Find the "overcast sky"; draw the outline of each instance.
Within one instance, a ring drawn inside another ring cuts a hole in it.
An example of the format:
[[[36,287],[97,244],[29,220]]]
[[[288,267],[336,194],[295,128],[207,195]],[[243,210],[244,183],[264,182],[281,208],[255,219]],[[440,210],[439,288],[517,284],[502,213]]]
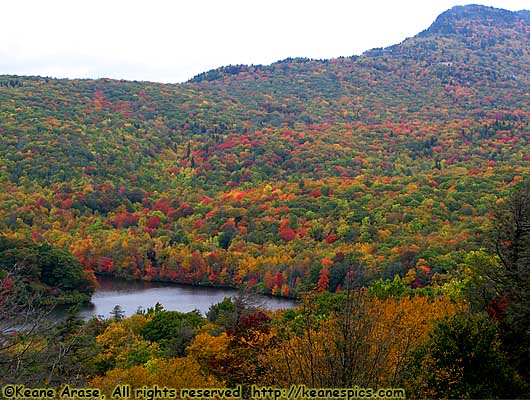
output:
[[[34,75],[75,78],[94,78],[107,77],[119,79],[155,81],[173,83],[187,80],[200,72],[230,64],[267,64],[289,57],[327,58],[356,55],[375,47],[383,47],[397,43],[427,28],[439,14],[455,5],[475,3],[513,10],[530,9],[530,0],[478,0],[474,1],[442,0],[180,0],[88,0],[2,0],[2,16],[0,24],[0,74]]]

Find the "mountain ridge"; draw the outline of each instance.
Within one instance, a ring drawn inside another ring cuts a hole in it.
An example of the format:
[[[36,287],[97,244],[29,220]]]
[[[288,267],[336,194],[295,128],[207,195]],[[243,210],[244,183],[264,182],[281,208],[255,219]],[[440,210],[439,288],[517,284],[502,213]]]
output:
[[[173,331],[149,345],[157,318],[176,314],[149,311],[121,323],[119,306],[113,310],[113,321],[93,320],[83,327],[70,318],[47,336],[7,335],[24,341],[4,349],[0,365],[17,364],[11,379],[26,378],[33,387],[35,371],[49,387],[50,371],[76,385],[93,375],[87,385],[115,391],[115,380],[135,386],[166,378],[183,366],[203,370],[216,379],[192,384],[186,375],[177,386],[211,386],[217,381],[254,384],[263,375],[270,385],[282,370],[287,379],[277,387],[303,383],[309,387],[398,386],[420,398],[528,398],[528,348],[524,310],[529,264],[520,249],[529,243],[515,227],[527,224],[530,174],[530,44],[527,22],[516,17],[516,25],[484,17],[484,24],[468,18],[459,9],[440,18],[429,33],[362,56],[327,60],[289,59],[266,66],[227,66],[184,84],[7,76],[0,77],[0,306],[14,315],[8,301],[55,297],[64,302],[83,300],[93,292],[94,275],[215,287],[236,287],[255,292],[302,299],[307,306],[284,313],[243,315],[226,300],[210,309],[221,329],[205,327],[189,347],[193,329],[171,317]],[[352,339],[357,347],[340,373],[346,342]],[[461,316],[434,325],[450,308]],[[42,348],[59,334],[62,347]],[[463,344],[443,339],[469,337]],[[498,260],[501,253],[508,261],[503,268]],[[304,332],[317,343],[309,347]],[[264,348],[271,357],[257,357]],[[86,351],[87,344],[102,351]],[[33,313],[20,313],[25,321]]]
[[[468,22],[478,22],[489,25],[494,24],[498,26],[501,23],[508,25],[516,24],[520,19],[530,24],[530,11],[527,10],[513,11],[492,7],[474,4],[462,6],[456,6],[440,14],[429,28],[418,34],[421,36],[438,33],[446,34],[463,33],[455,31],[455,26],[451,26],[455,21],[464,20]]]
[[[218,285],[250,284],[267,293],[293,294],[302,286],[317,284],[322,268],[330,273],[331,288],[336,290],[348,265],[364,265],[366,284],[378,278],[391,279],[397,274],[416,287],[445,283],[457,276],[463,255],[484,245],[490,205],[501,200],[510,186],[530,171],[530,93],[528,37],[510,25],[489,26],[477,24],[465,34],[416,36],[378,54],[327,60],[289,59],[266,66],[228,66],[211,78],[180,84],[99,80],[69,80],[8,76],[0,77],[0,231],[8,236],[46,242],[70,249],[88,271],[142,279]]]
[[[480,22],[481,24],[486,26],[497,25],[501,22],[505,25],[509,25],[521,21],[530,26],[530,10],[511,11],[504,9],[474,4],[469,5],[455,6],[439,15],[431,25],[431,26],[412,37],[406,39],[400,43],[384,47],[370,49],[364,52],[360,56],[356,55],[339,57],[339,59],[347,58],[354,59],[365,56],[371,57],[378,56],[388,56],[405,43],[417,39],[435,36],[445,36],[457,34],[466,34],[470,31],[467,27],[458,31],[458,27],[454,25],[456,21]],[[252,69],[264,69],[287,63],[300,62],[317,62],[326,63],[335,59],[315,59],[300,57],[280,60],[268,65],[256,64],[258,65],[251,65],[243,64],[224,66],[205,71],[195,76],[186,82],[198,83],[222,78],[223,76],[236,75],[241,72],[247,72]],[[525,32],[530,39],[530,27]]]

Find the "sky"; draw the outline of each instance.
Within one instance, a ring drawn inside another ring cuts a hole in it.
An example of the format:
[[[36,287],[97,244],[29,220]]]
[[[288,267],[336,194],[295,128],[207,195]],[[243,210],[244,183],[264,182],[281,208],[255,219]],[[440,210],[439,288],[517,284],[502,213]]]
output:
[[[0,25],[0,74],[35,75],[63,78],[107,78],[174,83],[183,82],[204,71],[230,64],[267,64],[290,57],[304,57],[320,59],[356,55],[375,47],[384,47],[398,43],[429,27],[438,15],[453,6],[473,3],[513,10],[530,9],[530,0],[368,0],[142,0],[3,0],[2,5],[2,19]]]

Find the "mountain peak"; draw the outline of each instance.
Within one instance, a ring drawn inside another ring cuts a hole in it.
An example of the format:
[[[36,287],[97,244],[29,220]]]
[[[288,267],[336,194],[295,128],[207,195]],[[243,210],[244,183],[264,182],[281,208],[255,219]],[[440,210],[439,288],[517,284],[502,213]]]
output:
[[[516,12],[482,5],[473,4],[462,6],[456,6],[440,14],[432,25],[426,30],[420,33],[419,36],[429,36],[439,34],[445,35],[456,34],[462,34],[466,35],[473,27],[473,25],[492,26],[505,26],[512,27],[520,21],[530,23],[530,11],[525,10]]]
[[[529,64],[530,56],[528,43],[530,39],[530,11],[525,10],[516,12],[479,5],[455,6],[440,14],[429,28],[415,36],[404,40],[402,43],[385,48],[368,51],[364,55],[370,57],[386,57],[403,58],[411,60],[420,60],[440,66],[453,66],[457,65],[461,68],[466,65],[475,65],[475,72],[467,74],[466,81],[485,79],[486,75],[495,80],[500,76],[510,79],[528,79]],[[514,59],[522,61],[515,68]]]

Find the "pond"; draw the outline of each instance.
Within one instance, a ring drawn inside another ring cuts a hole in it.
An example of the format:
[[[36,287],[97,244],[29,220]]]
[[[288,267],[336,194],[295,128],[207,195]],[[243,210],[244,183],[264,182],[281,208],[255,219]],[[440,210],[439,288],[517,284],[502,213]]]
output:
[[[157,302],[163,305],[164,309],[184,312],[188,312],[197,309],[204,315],[212,305],[222,301],[226,297],[236,296],[238,292],[234,289],[201,287],[166,283],[104,279],[98,279],[99,286],[92,297],[92,303],[83,307],[78,315],[86,320],[94,316],[102,316],[107,318],[116,305],[120,306],[126,316],[132,315],[140,308],[145,310],[150,307],[154,307]],[[259,295],[255,295],[257,302],[267,308],[273,310],[295,307],[296,302],[291,299]],[[67,310],[56,310],[60,314],[65,314]]]

